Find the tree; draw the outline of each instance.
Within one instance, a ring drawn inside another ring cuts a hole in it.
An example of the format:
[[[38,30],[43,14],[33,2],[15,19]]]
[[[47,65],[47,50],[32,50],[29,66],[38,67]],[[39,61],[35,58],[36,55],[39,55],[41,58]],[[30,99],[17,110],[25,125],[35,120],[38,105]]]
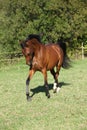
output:
[[[87,39],[87,2],[84,0],[65,0],[49,0],[51,1],[43,0],[18,0],[0,0],[0,20],[1,24],[0,29],[0,36],[1,42],[0,46],[1,50],[3,49],[6,51],[12,51],[19,50],[19,43],[18,45],[19,40],[24,39],[26,38],[28,34],[34,33],[41,34],[42,36],[42,42],[45,43],[52,42],[56,42],[61,36],[63,40],[67,42],[68,46],[73,49],[73,48],[81,45],[81,41],[82,42],[86,43]]]

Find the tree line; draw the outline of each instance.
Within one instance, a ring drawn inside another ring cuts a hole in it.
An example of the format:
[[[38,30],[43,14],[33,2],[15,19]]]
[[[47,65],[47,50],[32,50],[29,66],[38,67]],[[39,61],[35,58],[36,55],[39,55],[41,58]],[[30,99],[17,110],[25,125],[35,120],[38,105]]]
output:
[[[20,49],[19,42],[19,40],[23,40],[24,39],[30,34],[40,34],[42,41],[43,44],[50,42],[57,42],[57,38],[58,39],[62,38],[63,41],[67,42],[68,47],[72,50],[77,47],[81,46],[82,41],[83,42],[85,46],[87,43],[87,0],[0,0],[0,52],[6,51],[9,52],[15,51]]]

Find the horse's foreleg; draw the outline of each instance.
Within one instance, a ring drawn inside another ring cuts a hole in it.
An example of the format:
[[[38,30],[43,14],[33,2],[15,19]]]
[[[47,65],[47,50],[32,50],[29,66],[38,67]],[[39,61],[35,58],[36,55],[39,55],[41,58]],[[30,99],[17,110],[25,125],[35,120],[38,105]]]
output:
[[[30,78],[28,77],[26,81],[26,92],[27,100],[31,99],[30,98],[29,87]]]
[[[50,97],[49,88],[47,80],[47,72],[48,71],[44,70],[42,72],[44,76],[44,82],[46,90],[46,95],[49,99]]]
[[[30,70],[29,73],[29,75],[26,81],[26,92],[27,100],[29,101],[31,99],[29,91],[29,84],[31,79],[35,72],[34,70]]]

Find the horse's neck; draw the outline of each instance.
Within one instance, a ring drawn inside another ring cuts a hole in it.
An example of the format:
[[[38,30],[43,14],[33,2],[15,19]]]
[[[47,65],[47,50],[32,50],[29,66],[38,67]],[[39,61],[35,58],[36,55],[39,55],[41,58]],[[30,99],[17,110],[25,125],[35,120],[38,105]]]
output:
[[[40,51],[41,45],[40,43],[35,43],[35,47],[34,45],[35,51]]]
[[[36,50],[35,51],[36,55],[40,58],[41,56],[42,60],[45,55],[45,50],[46,50],[44,45],[43,44],[39,44]]]
[[[34,51],[35,55],[39,55],[38,54],[40,51],[41,46],[40,43],[34,40],[33,39],[32,44],[33,42],[32,47]]]
[[[37,39],[32,39],[31,42],[33,43],[33,47],[36,54],[36,55],[40,55],[41,52],[42,55],[46,55],[44,54],[46,49],[44,48],[46,48],[45,45],[41,44]]]

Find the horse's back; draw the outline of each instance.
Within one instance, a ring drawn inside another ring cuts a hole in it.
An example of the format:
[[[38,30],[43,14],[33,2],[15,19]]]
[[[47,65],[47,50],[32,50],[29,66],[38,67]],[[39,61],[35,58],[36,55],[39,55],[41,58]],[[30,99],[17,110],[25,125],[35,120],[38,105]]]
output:
[[[50,69],[56,66],[57,66],[57,65],[60,60],[62,64],[63,60],[63,52],[61,48],[60,49],[59,45],[55,44],[48,44],[44,46],[46,47],[46,52],[45,56],[47,60],[48,63],[47,68],[48,69]]]
[[[46,45],[46,50],[49,51],[50,55],[57,55],[57,57],[61,57],[62,56],[63,58],[63,51],[59,45],[57,44],[46,44],[45,47]]]

